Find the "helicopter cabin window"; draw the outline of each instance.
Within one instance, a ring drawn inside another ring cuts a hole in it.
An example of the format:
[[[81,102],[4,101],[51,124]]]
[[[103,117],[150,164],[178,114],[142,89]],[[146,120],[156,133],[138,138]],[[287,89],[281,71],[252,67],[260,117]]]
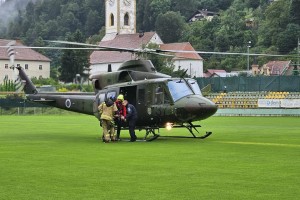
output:
[[[163,86],[163,85],[160,84],[155,86],[154,99],[154,103],[157,104],[166,104],[170,103],[170,99],[166,91]]]
[[[110,16],[110,26],[114,26],[114,15],[112,13]]]
[[[193,90],[195,94],[200,95],[202,95],[201,91],[198,84],[196,80],[192,79],[189,79],[188,82],[192,88],[192,90]]]
[[[184,80],[180,79],[181,80],[172,80],[168,82],[168,87],[170,91],[172,97],[174,101],[176,101],[188,95],[192,95],[193,93],[193,92],[190,88],[186,83]]]
[[[125,26],[129,26],[129,16],[127,12],[124,17],[124,24]]]
[[[116,91],[111,91],[109,92],[108,92],[106,97],[108,98],[106,99],[112,98],[110,99],[115,100],[116,96]]]
[[[100,95],[99,93],[98,104],[98,105],[102,102],[106,101],[105,100],[105,93],[101,93]]]

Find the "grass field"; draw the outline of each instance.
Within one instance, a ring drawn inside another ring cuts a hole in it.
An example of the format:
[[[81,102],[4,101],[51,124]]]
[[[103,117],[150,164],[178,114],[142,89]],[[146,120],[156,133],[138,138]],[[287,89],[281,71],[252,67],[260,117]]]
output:
[[[213,117],[202,122],[202,131],[213,131],[212,135],[205,140],[195,139],[160,138],[152,142],[122,142],[106,144],[99,140],[101,132],[96,118],[82,115],[72,115],[68,116],[0,116],[0,199],[122,199],[252,199],[300,199],[300,120],[296,117]],[[161,135],[189,135],[186,129],[174,129],[170,132],[161,129]],[[123,131],[122,135],[128,137],[128,131]],[[145,132],[141,132],[137,136],[142,137]]]

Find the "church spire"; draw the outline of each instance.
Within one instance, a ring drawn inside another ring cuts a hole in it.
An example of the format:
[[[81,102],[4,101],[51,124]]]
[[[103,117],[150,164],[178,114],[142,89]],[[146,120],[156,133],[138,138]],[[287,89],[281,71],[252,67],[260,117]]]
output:
[[[106,34],[102,41],[105,41],[114,39],[116,35],[121,34],[132,34],[136,33],[136,0],[106,0],[105,4],[106,8]]]

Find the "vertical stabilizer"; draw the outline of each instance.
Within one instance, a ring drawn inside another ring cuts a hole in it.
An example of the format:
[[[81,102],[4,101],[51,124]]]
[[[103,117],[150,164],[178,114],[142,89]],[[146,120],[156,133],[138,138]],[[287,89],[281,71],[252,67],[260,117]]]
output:
[[[36,88],[32,82],[29,78],[24,71],[22,67],[17,67],[17,68],[19,71],[19,77],[21,78],[22,82],[24,85],[24,90],[25,94],[35,94],[37,93],[37,89]]]

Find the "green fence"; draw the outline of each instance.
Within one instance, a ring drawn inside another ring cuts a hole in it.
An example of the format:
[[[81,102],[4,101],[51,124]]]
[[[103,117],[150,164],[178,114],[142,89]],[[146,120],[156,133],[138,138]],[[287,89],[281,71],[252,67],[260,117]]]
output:
[[[75,113],[57,108],[56,108],[41,104],[28,101],[24,99],[1,99],[0,97],[0,115],[58,115],[71,114],[75,114]]]
[[[203,88],[208,85],[211,85],[211,92],[218,92],[225,90],[229,92],[238,91],[244,91],[242,92],[251,91],[270,91],[279,92],[283,91],[290,92],[300,92],[300,76],[273,76],[265,77],[267,76],[252,77],[248,77],[236,76],[234,77],[224,77],[202,78],[198,78],[196,79],[200,87]]]

